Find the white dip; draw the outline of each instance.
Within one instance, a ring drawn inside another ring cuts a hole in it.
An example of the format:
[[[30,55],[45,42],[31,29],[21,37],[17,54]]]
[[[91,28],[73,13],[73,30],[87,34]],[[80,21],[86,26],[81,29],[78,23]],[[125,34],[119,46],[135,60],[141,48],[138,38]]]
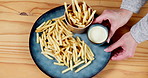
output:
[[[97,43],[101,43],[105,41],[107,39],[108,35],[107,30],[106,31],[103,27],[99,26],[96,26],[94,27],[90,29],[89,28],[88,35],[89,38],[92,42]]]

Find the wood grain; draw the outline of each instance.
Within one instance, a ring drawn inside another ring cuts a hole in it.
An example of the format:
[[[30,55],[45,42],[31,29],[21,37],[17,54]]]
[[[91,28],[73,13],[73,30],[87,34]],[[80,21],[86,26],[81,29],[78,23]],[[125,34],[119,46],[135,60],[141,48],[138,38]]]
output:
[[[30,55],[29,48],[29,34],[34,23],[40,15],[41,15],[47,11],[58,6],[63,5],[63,1],[70,3],[71,0],[0,0],[0,78],[49,78],[49,77],[40,71],[34,63]],[[134,58],[130,58],[126,60],[120,61],[110,61],[109,63],[103,71],[92,78],[148,78],[148,41],[146,41],[140,44],[139,44],[136,50]],[[120,8],[121,0],[84,0],[94,9],[96,9],[98,14],[101,14],[103,10],[108,9],[116,9]],[[126,32],[129,31],[130,27],[140,20],[148,11],[148,3],[146,3],[142,8],[139,14],[134,14],[133,16],[127,24],[120,31],[121,34]]]

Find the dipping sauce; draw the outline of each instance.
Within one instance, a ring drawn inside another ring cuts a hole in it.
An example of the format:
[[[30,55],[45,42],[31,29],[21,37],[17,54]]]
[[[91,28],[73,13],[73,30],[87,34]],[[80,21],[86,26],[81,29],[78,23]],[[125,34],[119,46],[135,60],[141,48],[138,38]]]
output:
[[[98,43],[96,44],[102,43],[106,41],[108,37],[108,31],[106,27],[102,25],[98,24],[95,25],[89,28],[88,32],[88,36],[89,40],[90,40],[94,43]]]

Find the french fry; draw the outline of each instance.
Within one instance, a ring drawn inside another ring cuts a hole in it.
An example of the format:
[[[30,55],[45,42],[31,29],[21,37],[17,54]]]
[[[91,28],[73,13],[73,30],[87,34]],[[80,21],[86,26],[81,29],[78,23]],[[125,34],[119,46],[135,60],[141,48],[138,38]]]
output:
[[[92,51],[88,45],[86,43],[86,46],[92,56],[94,56],[93,52]]]
[[[54,57],[55,57],[52,53],[46,52],[42,52],[40,53],[48,55]]]
[[[71,15],[70,17],[71,21],[75,24],[77,22]]]
[[[70,62],[70,70],[73,70],[73,64],[71,59]]]
[[[86,25],[82,25],[74,24],[80,28],[84,28],[85,26]]]
[[[65,1],[64,3],[65,11],[68,16],[68,14],[67,3]]]
[[[45,54],[42,54],[49,59],[53,60],[53,58]]]
[[[68,29],[65,28],[65,24],[64,26],[60,20],[58,20],[58,22],[63,29],[64,30],[66,31],[68,35],[72,35],[72,31],[71,33]]]
[[[96,12],[96,10],[94,10],[86,23],[87,24],[91,21],[94,16],[94,15]]]
[[[88,9],[88,17],[90,17],[91,13],[91,9],[89,7]]]
[[[81,10],[78,4],[78,1],[76,0],[74,0],[75,2],[76,7],[79,13],[81,13]]]
[[[83,0],[83,6],[82,4],[83,8],[83,12],[85,13],[87,9],[87,6],[85,2]]]
[[[64,5],[67,18],[69,23],[72,24],[69,18],[67,7],[67,3],[65,2],[64,1]]]
[[[59,32],[59,36],[58,34],[59,40],[59,45],[62,45],[62,39],[61,35],[63,30],[62,28]]]
[[[36,42],[39,43],[39,33],[36,33]]]
[[[84,61],[82,61],[77,64],[73,66],[73,69],[78,66],[84,63]],[[68,68],[62,71],[62,73],[64,73],[72,69],[70,68]]]
[[[64,65],[65,64],[61,63],[54,62],[55,65],[64,66]]]
[[[38,29],[45,25],[46,22],[44,22],[39,26],[36,28]]]
[[[75,54],[74,53],[75,57],[75,61],[74,62],[78,61],[77,60],[77,53],[76,44],[74,42],[73,47],[74,50],[73,51]]]
[[[41,38],[39,36],[40,43],[41,51],[44,51],[43,46],[43,44]]]
[[[65,53],[63,56],[63,61],[64,65],[67,65],[65,58],[66,59]]]
[[[86,64],[87,62],[87,60],[86,56],[87,52],[86,43],[84,46],[84,60]]]
[[[84,25],[87,20],[88,15],[88,11],[87,10],[84,14],[83,23]]]
[[[73,53],[70,51],[66,51],[71,54]]]
[[[78,12],[77,11],[73,11],[73,12],[76,18],[77,15],[78,17]]]
[[[52,19],[52,21],[60,20],[64,20],[65,19],[63,14],[62,16],[55,18]],[[66,3],[66,5],[67,5],[67,4]]]
[[[66,44],[70,44],[68,40],[69,39],[65,39]]]
[[[75,53],[73,49],[72,56],[73,58],[73,62],[76,62]]]
[[[85,45],[84,46],[84,41],[82,41],[82,51],[81,56],[83,60],[84,58],[85,51],[84,47]]]
[[[68,66],[69,68],[70,66],[70,64],[69,61],[70,63],[69,59],[70,61],[69,54],[68,52],[66,61]]]
[[[44,26],[41,27],[36,29],[35,32],[42,32],[46,29],[50,27],[55,25],[57,23],[54,23]]]
[[[72,0],[72,8],[73,14],[75,10],[76,11],[74,0]]]
[[[53,21],[49,20],[44,24],[46,25],[51,24],[51,22]]]
[[[67,35],[69,36],[65,36],[63,39],[62,37],[62,40],[72,37],[72,35]]]
[[[84,65],[76,70],[75,72],[78,72],[89,65],[91,62],[90,60],[89,62]]]
[[[48,34],[50,34],[52,30],[53,30],[55,26],[53,26],[48,30]]]
[[[82,61],[79,59],[74,63],[77,64]]]

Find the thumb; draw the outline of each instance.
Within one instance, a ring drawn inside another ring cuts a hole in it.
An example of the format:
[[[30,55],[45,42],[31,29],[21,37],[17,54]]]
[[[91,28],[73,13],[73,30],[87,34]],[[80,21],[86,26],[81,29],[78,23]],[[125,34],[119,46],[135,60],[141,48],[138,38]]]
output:
[[[119,38],[119,40],[105,49],[104,50],[104,51],[109,52],[111,52],[115,49],[123,45],[121,44],[123,43]]]
[[[103,20],[107,20],[107,19],[104,14],[103,14],[99,16],[92,22],[95,23],[102,23]]]

